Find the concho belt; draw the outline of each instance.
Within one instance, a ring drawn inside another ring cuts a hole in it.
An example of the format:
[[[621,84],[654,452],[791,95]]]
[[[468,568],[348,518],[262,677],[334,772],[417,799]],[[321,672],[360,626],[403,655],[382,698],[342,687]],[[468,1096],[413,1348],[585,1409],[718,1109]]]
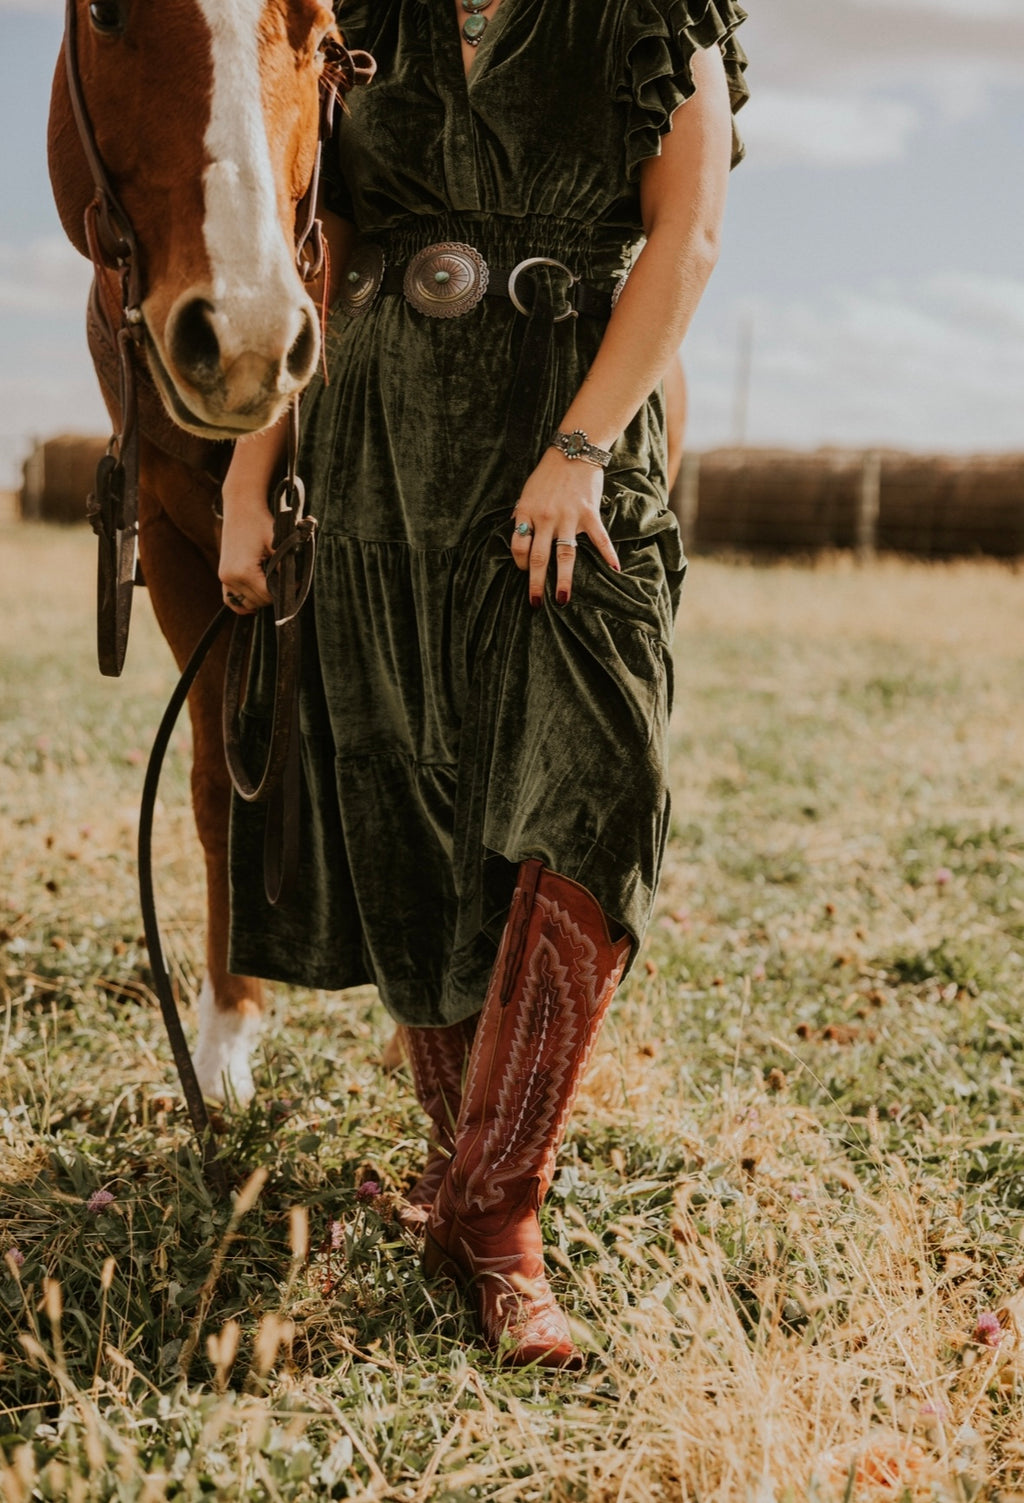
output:
[[[611,290],[584,281],[563,262],[548,256],[530,256],[510,268],[492,267],[474,247],[460,242],[441,242],[425,247],[406,263],[388,266],[381,246],[365,241],[354,247],[342,276],[337,302],[352,317],[366,312],[380,296],[403,294],[412,307],[425,316],[436,318],[456,318],[470,311],[486,296],[506,298],[518,312],[528,317],[533,307],[526,301],[529,272],[544,266],[565,274],[564,304],[551,315],[554,324],[581,315],[607,319],[616,301],[624,278]]]

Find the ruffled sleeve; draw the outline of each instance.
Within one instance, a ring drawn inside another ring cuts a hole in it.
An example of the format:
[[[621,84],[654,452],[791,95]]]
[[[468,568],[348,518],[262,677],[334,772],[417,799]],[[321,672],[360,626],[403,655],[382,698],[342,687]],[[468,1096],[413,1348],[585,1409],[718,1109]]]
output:
[[[748,60],[734,35],[746,14],[733,0],[626,0],[621,14],[619,43],[614,53],[621,61],[615,96],[618,103],[628,106],[626,161],[629,180],[635,180],[644,159],[660,154],[662,136],[669,131],[674,110],[696,92],[691,63],[697,50],[718,46],[723,52],[733,117],[749,97],[743,74]],[[743,157],[743,146],[733,120],[733,166]]]

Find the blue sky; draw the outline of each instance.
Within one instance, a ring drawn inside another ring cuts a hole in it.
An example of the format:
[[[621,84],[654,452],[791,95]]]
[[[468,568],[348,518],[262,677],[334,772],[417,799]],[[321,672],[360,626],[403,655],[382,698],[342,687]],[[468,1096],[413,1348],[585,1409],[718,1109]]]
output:
[[[749,156],[733,177],[723,255],[687,344],[692,396],[691,444],[704,448],[733,439],[739,331],[752,328],[753,358],[746,438],[753,443],[886,445],[943,451],[1024,449],[1024,208],[1020,162],[1024,144],[1024,0],[745,0],[751,17],[744,29],[754,99],[742,118]],[[85,350],[82,315],[89,271],[64,241],[48,194],[44,143],[49,80],[62,33],[60,0],[0,0],[0,424],[0,485],[16,483],[18,463],[33,436],[68,430],[104,431],[106,423]]]

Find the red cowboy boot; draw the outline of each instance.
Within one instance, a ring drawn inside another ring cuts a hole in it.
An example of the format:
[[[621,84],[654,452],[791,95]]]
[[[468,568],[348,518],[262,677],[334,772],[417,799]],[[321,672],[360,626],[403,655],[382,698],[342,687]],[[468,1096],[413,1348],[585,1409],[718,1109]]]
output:
[[[538,1209],[553,1179],[556,1155],[602,1020],[625,967],[630,948],[630,939],[611,940],[602,910],[587,889],[531,860],[523,864],[472,1050],[455,1136],[455,1151],[428,1217],[422,1266],[428,1276],[444,1272],[471,1287],[483,1334],[503,1362],[579,1369],[583,1361],[545,1277]]]
[[[410,1231],[421,1232],[454,1150],[454,1130],[460,1107],[464,1074],[478,1020],[478,1014],[453,1025],[435,1028],[403,1027],[398,1030],[408,1058],[417,1099],[431,1122],[430,1148],[423,1172],[405,1196],[406,1204],[398,1211],[398,1220]]]

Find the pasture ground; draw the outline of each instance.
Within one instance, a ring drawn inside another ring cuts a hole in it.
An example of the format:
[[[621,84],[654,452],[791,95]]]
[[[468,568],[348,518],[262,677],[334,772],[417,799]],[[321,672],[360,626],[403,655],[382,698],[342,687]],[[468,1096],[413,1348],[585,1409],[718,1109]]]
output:
[[[91,536],[11,525],[0,531],[2,885],[0,899],[0,1383],[0,1497],[133,1500],[480,1499],[645,1503],[1024,1498],[1024,1020],[1024,582],[989,564],[747,567],[698,559],[688,584],[678,644],[674,825],[664,885],[646,949],[608,1024],[544,1214],[555,1280],[591,1359],[582,1379],[501,1370],[478,1345],[450,1290],[421,1284],[414,1250],[390,1219],[391,1193],[413,1174],[424,1146],[405,1074],[379,1067],[390,1026],[371,996],[279,995],[251,1110],[225,1119],[224,1145],[244,1189],[232,1207],[212,1202],[197,1171],[140,944],[132,842],[144,759],[174,672],[141,596],[124,680],[104,682],[93,668]],[[162,792],[157,890],[182,998],[195,990],[201,938],[201,868],[187,810],[187,734],[179,733]]]

